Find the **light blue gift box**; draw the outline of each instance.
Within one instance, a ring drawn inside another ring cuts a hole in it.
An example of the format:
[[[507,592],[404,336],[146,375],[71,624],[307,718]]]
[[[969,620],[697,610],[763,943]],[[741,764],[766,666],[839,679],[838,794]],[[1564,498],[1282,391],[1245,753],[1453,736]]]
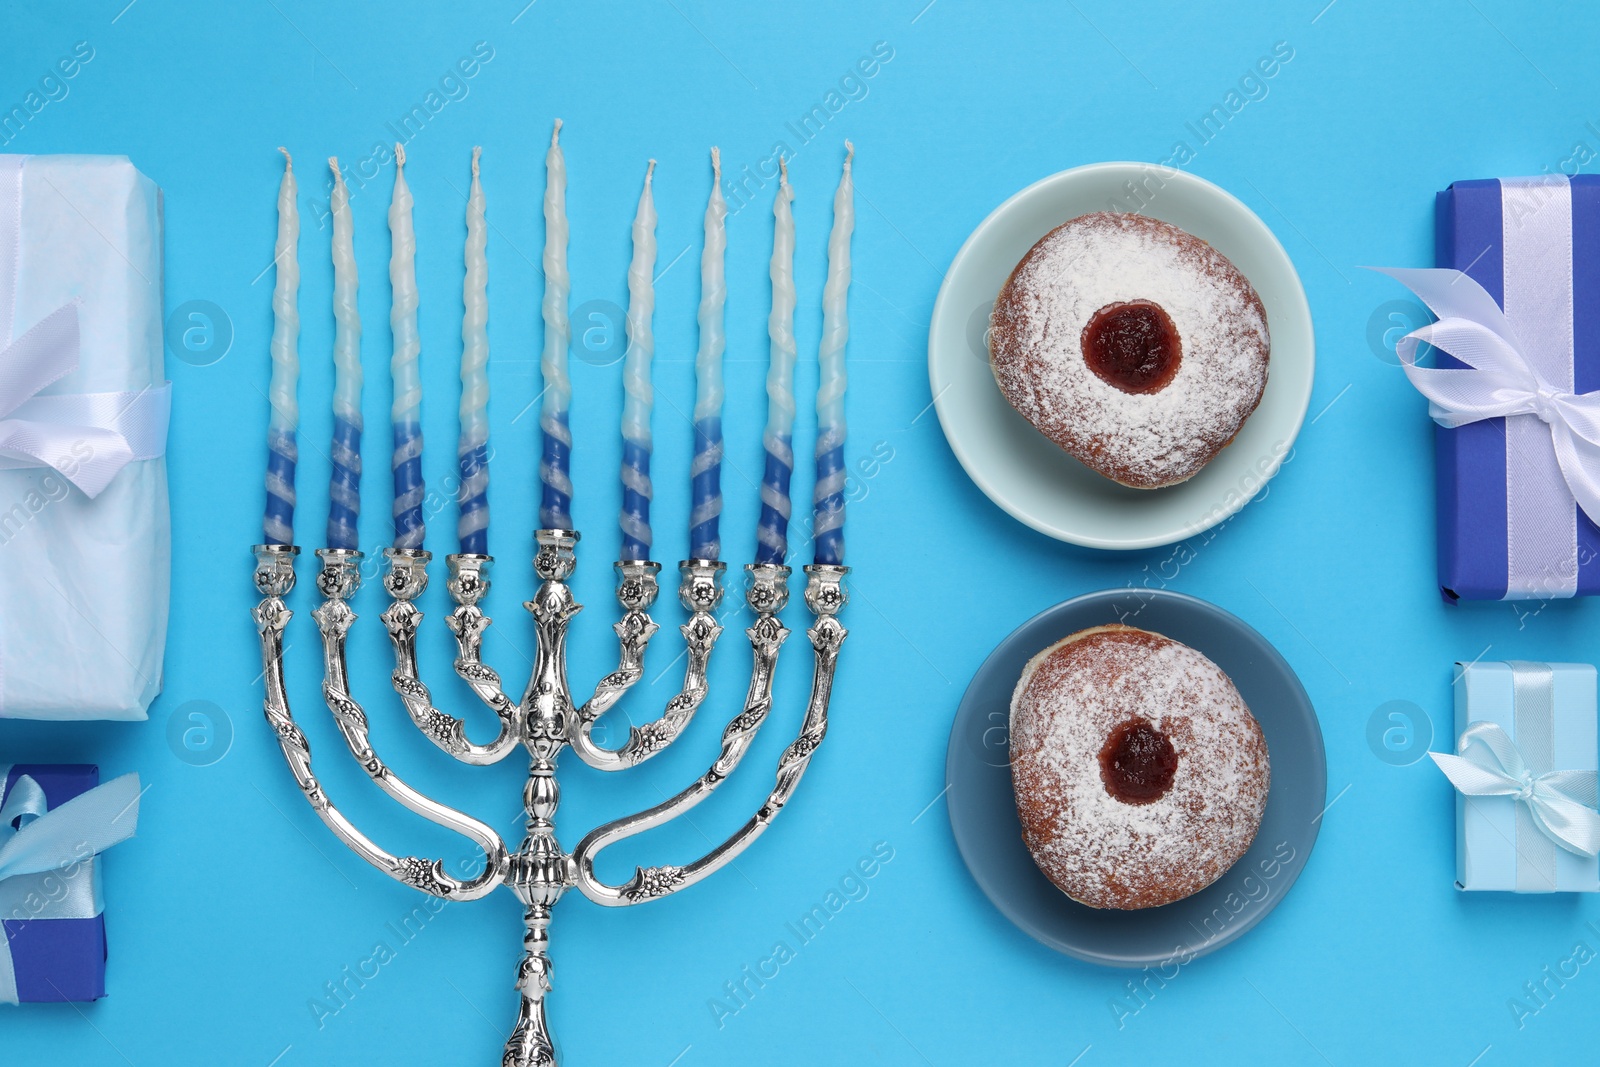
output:
[[[165,453],[171,383],[164,381],[161,193],[123,157],[0,154],[0,445],[0,549],[0,718],[143,720],[160,687],[169,605],[171,535]]]
[[[1597,669],[1587,664],[1482,662],[1457,665],[1454,699],[1455,736],[1459,737],[1473,722],[1493,722],[1511,736],[1533,776],[1556,770],[1595,771],[1600,763],[1600,746],[1597,742]],[[1461,890],[1530,893],[1600,891],[1600,858],[1580,856],[1559,846],[1538,828],[1528,810],[1515,796],[1468,796],[1456,792],[1457,888]]]

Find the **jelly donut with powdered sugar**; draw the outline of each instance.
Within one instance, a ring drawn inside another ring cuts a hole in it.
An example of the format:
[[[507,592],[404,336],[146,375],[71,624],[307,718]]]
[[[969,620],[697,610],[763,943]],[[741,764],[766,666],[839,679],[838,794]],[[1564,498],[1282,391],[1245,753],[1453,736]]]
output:
[[[1011,703],[1010,746],[1013,782],[1024,841],[1041,871],[1070,898],[1092,907],[1129,910],[1164,905],[1191,895],[1214,883],[1247,852],[1261,823],[1270,784],[1268,751],[1261,729],[1228,676],[1205,655],[1166,636],[1121,625],[1106,625],[1076,632],[1034,656],[1024,668]]]
[[[1261,399],[1268,376],[1270,340],[1264,305],[1247,278],[1212,245],[1166,222],[1136,214],[1101,212],[1076,217],[1047,234],[1021,260],[1001,290],[990,319],[989,348],[993,373],[1007,401],[1047,438],[1097,472],[1124,485],[1150,490],[1178,483],[1195,475],[1232,441]]]

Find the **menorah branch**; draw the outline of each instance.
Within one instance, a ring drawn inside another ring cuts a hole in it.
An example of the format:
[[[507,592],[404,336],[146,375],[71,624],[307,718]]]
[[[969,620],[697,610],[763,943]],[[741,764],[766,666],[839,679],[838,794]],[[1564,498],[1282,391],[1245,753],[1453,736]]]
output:
[[[587,763],[605,759],[610,753],[591,741],[590,735],[594,722],[642,678],[644,658],[648,644],[659,628],[647,612],[658,596],[660,564],[653,561],[623,560],[614,564],[617,577],[616,597],[624,615],[613,627],[619,642],[619,659],[617,668],[601,679],[591,697],[580,707],[570,725],[569,741]]]
[[[591,739],[597,720],[642,673],[643,643],[639,644],[637,661],[627,659],[629,634],[641,624],[629,622],[638,613],[630,610],[616,628],[623,641],[625,659],[617,672],[603,681],[592,699],[583,705],[573,723],[569,743],[584,762],[603,771],[619,771],[635,766],[665,750],[681,735],[709,693],[707,674],[710,656],[722,629],[714,617],[723,595],[721,580],[727,565],[715,560],[684,560],[680,565],[679,600],[692,617],[679,629],[686,642],[687,663],[683,685],[678,693],[669,700],[661,717],[631,729],[626,742],[618,749],[606,749]],[[644,640],[658,628],[647,616],[642,617],[648,629]],[[654,576],[652,572],[650,598],[654,599]],[[619,584],[620,601],[626,580]]]
[[[637,868],[629,881],[617,886],[602,881],[594,871],[596,858],[606,847],[671,821],[705,800],[737,767],[771,709],[773,680],[779,653],[788,633],[778,616],[787,602],[789,567],[759,563],[746,568],[751,580],[746,599],[758,618],[746,632],[752,647],[754,669],[744,708],[724,729],[719,756],[695,782],[661,804],[594,829],[573,851],[578,887],[589,899],[606,906],[625,906],[665,897],[710,876],[744,852],[775,818],[792,794],[826,732],[827,714],[838,650],[847,632],[836,617],[847,599],[841,582],[848,568],[820,565],[808,567],[807,603],[817,619],[809,634],[816,652],[811,695],[800,733],[781,756],[775,788],[753,818],[726,840],[691,863]]]
[[[256,587],[263,597],[253,612],[261,638],[265,688],[263,710],[298,785],[317,815],[352,851],[385,874],[412,887],[448,899],[476,899],[490,893],[503,879],[508,859],[503,841],[489,826],[426,798],[393,774],[371,748],[367,738],[365,716],[345,687],[344,636],[355,617],[344,600],[359,585],[358,554],[323,549],[324,567],[318,581],[327,597],[316,614],[324,637],[325,693],[348,747],[375,783],[410,809],[471,839],[485,851],[485,866],[479,875],[464,882],[445,873],[442,862],[388,852],[361,832],[333,804],[313,771],[309,744],[290,711],[283,671],[283,634],[293,614],[284,601],[295,585],[294,561],[300,550],[294,546],[256,546]]]
[[[482,747],[484,759],[470,758],[464,762],[494,762],[515,747],[520,738],[520,708],[503,690],[500,675],[483,662],[481,654],[482,636],[492,622],[478,605],[490,588],[489,574],[494,558],[487,555],[459,553],[446,556],[448,572],[447,589],[457,606],[446,616],[446,624],[455,636],[459,652],[453,664],[456,673],[500,720],[500,732],[494,741]]]
[[[434,707],[430,690],[421,679],[416,656],[416,637],[424,614],[413,603],[426,589],[428,582],[426,569],[432,555],[423,549],[385,549],[389,567],[383,583],[392,601],[381,617],[391,638],[395,660],[391,683],[416,727],[437,746],[463,762],[474,765],[495,764],[517,746],[517,707],[499,690],[499,676],[477,662],[480,693],[499,719],[499,732],[489,744],[476,744],[467,737],[465,722]],[[470,647],[463,647],[455,669],[463,675],[463,661],[470,655],[475,661],[482,631],[490,622],[475,605],[463,605],[457,595],[458,607],[446,620],[457,633],[459,646],[463,633],[471,633]],[[475,612],[482,625],[461,624],[457,613]],[[460,562],[452,563],[452,595],[456,595]],[[489,557],[480,557],[484,567]]]

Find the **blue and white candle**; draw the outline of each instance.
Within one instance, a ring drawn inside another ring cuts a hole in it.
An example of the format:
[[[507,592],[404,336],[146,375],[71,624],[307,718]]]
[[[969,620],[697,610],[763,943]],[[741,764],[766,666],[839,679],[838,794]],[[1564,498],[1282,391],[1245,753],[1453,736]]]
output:
[[[651,187],[655,160],[650,160],[632,229],[632,257],[628,273],[629,304],[626,321],[627,345],[623,368],[624,398],[621,426],[623,452],[620,473],[623,497],[618,521],[621,532],[620,560],[641,561],[650,559],[652,536],[650,521],[651,486],[650,467],[652,448],[651,419],[653,400],[651,365],[653,357],[653,272],[657,251],[656,230],[657,219]]]
[[[360,499],[362,415],[361,402],[363,376],[360,358],[361,326],[357,303],[358,277],[353,245],[353,230],[349,193],[336,158],[329,158],[334,183],[329,202],[332,219],[333,307],[335,330],[333,349],[335,380],[333,403],[334,426],[331,453],[330,503],[327,527],[327,548],[357,550]]]
[[[850,281],[850,243],[854,224],[852,166],[853,146],[846,140],[847,155],[834,201],[834,220],[828,243],[828,271],[823,294],[823,329],[819,352],[820,383],[817,395],[817,417],[816,470],[813,531],[816,564],[842,565],[844,553],[845,486],[844,451],[846,432],[844,403],[847,381],[845,354],[848,337],[848,292]]]
[[[489,514],[488,497],[488,374],[486,220],[480,173],[481,147],[472,149],[471,182],[466,216],[465,273],[463,292],[462,356],[460,372],[462,391],[459,411],[460,431],[459,445],[458,534],[461,554],[487,555]]]
[[[292,545],[297,453],[296,434],[298,417],[297,392],[299,365],[297,346],[300,327],[297,302],[300,276],[297,253],[299,230],[296,182],[289,153],[280,147],[286,162],[278,197],[278,224],[274,258],[276,275],[273,299],[274,326],[270,344],[271,364],[269,391],[268,465],[265,478],[266,500],[263,522],[263,536],[265,545]]]
[[[542,450],[539,474],[542,489],[539,522],[542,529],[572,530],[570,460],[572,440],[569,423],[571,386],[567,368],[571,334],[569,317],[570,279],[567,266],[568,223],[565,206],[566,170],[558,139],[562,122],[557,118],[546,159],[547,183],[543,204],[546,232],[542,261],[545,284],[542,306],[544,329],[544,345],[540,363],[545,388],[541,412]]]
[[[694,449],[691,467],[690,559],[719,560],[720,556],[719,522],[722,506],[720,478],[723,449],[721,414],[724,396],[722,361],[725,345],[724,313],[727,294],[724,269],[726,242],[726,206],[720,187],[720,152],[712,148],[713,184],[705,215],[705,236],[702,257],[701,299],[698,312],[699,344],[695,362],[697,390],[693,415]]]
[[[388,219],[392,243],[390,266],[392,302],[390,319],[394,345],[391,366],[393,397],[391,416],[394,447],[392,461],[394,500],[395,549],[422,549],[425,535],[423,508],[425,492],[422,468],[423,438],[421,424],[420,339],[418,329],[418,292],[415,274],[416,242],[412,216],[413,200],[404,177],[405,148],[397,142],[395,149],[397,169]]]
[[[770,265],[771,305],[768,322],[770,351],[767,379],[768,417],[763,436],[765,458],[757,536],[756,562],[760,564],[784,564],[788,551],[787,530],[791,512],[790,485],[794,462],[792,440],[796,406],[792,380],[798,351],[793,330],[796,296],[793,269],[795,234],[791,205],[794,196],[788,182],[786,160],[780,159],[781,182],[773,204],[774,236]]]

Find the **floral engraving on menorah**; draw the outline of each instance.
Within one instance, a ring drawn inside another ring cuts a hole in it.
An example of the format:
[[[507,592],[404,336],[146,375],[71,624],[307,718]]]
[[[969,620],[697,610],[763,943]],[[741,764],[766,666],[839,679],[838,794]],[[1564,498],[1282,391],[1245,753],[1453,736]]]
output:
[[[417,814],[466,837],[485,852],[484,870],[466,881],[447,875],[441,861],[389,852],[364,835],[330,800],[313,771],[309,744],[289,710],[282,658],[298,546],[256,545],[255,585],[262,598],[253,611],[261,641],[265,686],[264,710],[293,776],[315,812],[336,836],[373,867],[414,888],[448,900],[479,900],[503,884],[524,905],[524,952],[517,979],[521,1008],[502,1060],[503,1067],[539,1067],[556,1063],[543,1005],[552,978],[547,939],[552,908],[572,886],[599,905],[628,906],[666,897],[710,876],[750,846],[787,804],[824,736],[838,652],[848,632],[837,617],[847,601],[844,565],[807,565],[805,599],[814,619],[808,633],[814,652],[812,689],[799,732],[780,757],[774,787],[759,809],[725,841],[688,863],[640,868],[621,886],[602,882],[594,870],[597,855],[614,843],[665,824],[703,801],[737,768],[771,709],[774,671],[788,631],[779,617],[787,602],[790,567],[775,563],[749,564],[746,601],[755,618],[747,630],[754,664],[744,704],[724,727],[718,756],[698,779],[661,804],[593,829],[568,853],[561,848],[553,824],[561,793],[555,774],[558,757],[569,746],[589,765],[611,772],[634,767],[674,743],[708,696],[706,667],[721,630],[714,615],[722,597],[723,563],[692,558],[680,564],[679,598],[691,615],[681,630],[689,652],[684,684],[657,719],[632,729],[620,749],[605,749],[590,736],[597,721],[639,680],[647,647],[659,628],[647,612],[657,597],[659,564],[647,561],[616,562],[618,666],[578,705],[567,680],[566,649],[572,618],[581,610],[568,583],[576,563],[577,531],[538,529],[534,569],[540,585],[526,607],[536,622],[534,669],[520,701],[504,694],[499,675],[481,660],[481,639],[491,620],[482,610],[492,559],[486,555],[448,555],[448,591],[456,606],[445,619],[458,644],[454,672],[498,718],[498,733],[485,744],[469,740],[464,720],[439,709],[418,670],[415,641],[423,615],[414,602],[426,588],[429,551],[388,548],[384,585],[391,602],[382,614],[396,657],[391,683],[415,725],[438,747],[468,765],[493,764],[521,746],[531,762],[523,792],[527,834],[514,852],[490,826],[411,789],[377,754],[369,740],[367,714],[352,694],[345,653],[347,636],[357,617],[351,603],[360,585],[361,551],[321,548],[317,585],[323,601],[312,614],[322,636],[325,701],[351,754],[379,788]]]

